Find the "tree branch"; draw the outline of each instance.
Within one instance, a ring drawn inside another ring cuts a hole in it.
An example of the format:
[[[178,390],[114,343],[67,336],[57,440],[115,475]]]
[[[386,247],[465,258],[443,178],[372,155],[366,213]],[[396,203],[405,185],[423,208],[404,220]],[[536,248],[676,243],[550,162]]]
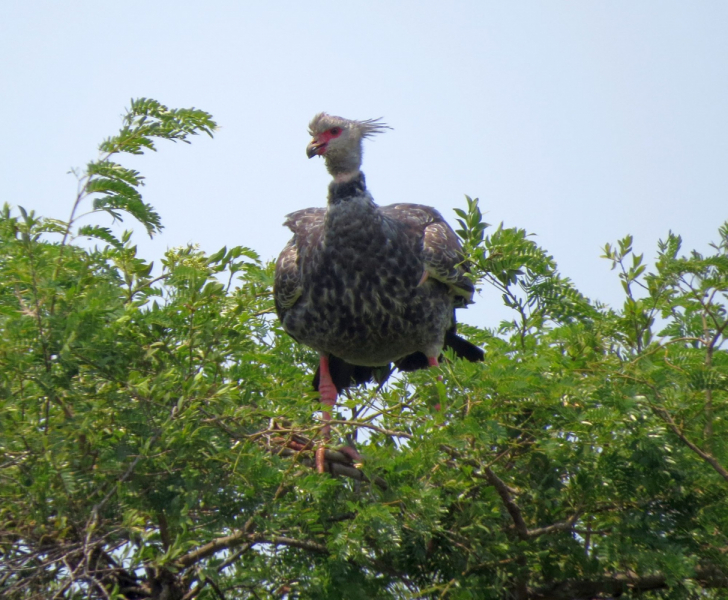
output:
[[[508,486],[494,473],[490,467],[485,467],[484,473],[491,484],[495,488],[513,521],[518,535],[520,539],[525,540],[529,539],[529,532],[520,509],[513,500],[509,492]]]
[[[520,509],[511,496],[509,488],[488,466],[484,470],[485,475],[500,496],[504,504],[514,523],[518,535],[521,540],[526,540],[559,531],[571,530],[581,515],[580,510],[575,513],[565,521],[560,522],[547,526],[534,529],[528,529]]]
[[[702,459],[713,467],[713,468],[724,480],[728,482],[728,472],[714,456],[704,451],[689,439],[677,425],[668,411],[663,408],[650,404],[652,409],[668,426],[679,438],[689,448]]]
[[[566,520],[544,527],[528,530],[529,537],[532,538],[558,531],[563,531],[572,530],[575,524],[581,516],[581,512],[579,510]]]
[[[181,567],[186,568],[218,552],[247,543],[252,545],[264,543],[294,547],[320,554],[329,554],[328,548],[315,542],[290,538],[283,536],[270,536],[260,533],[248,533],[244,530],[240,530],[230,535],[220,537],[179,558],[176,563]]]
[[[617,574],[611,577],[602,578],[591,580],[580,580],[562,581],[536,588],[528,588],[527,595],[528,600],[571,600],[575,598],[587,598],[609,596],[616,597],[629,592],[642,592],[668,588],[667,577],[661,574],[651,575],[640,577],[634,574]],[[709,568],[697,568],[692,578],[697,581],[706,588],[728,588],[728,576],[717,569]]]
[[[331,426],[335,424],[347,425],[355,427],[366,428],[391,437],[397,437],[409,439],[414,437],[410,434],[405,432],[390,430],[364,422],[352,420],[345,421],[341,420],[332,420],[328,422]]]

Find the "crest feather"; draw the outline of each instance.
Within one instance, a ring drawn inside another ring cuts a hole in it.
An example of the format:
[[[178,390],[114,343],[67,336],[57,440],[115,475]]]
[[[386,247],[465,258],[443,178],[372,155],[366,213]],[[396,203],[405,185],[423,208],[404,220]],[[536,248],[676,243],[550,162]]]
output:
[[[337,126],[346,129],[358,129],[362,138],[367,138],[383,132],[391,127],[381,122],[383,117],[359,121],[345,119],[341,117],[335,116],[322,112],[314,116],[309,125],[309,134],[314,137],[327,130]]]

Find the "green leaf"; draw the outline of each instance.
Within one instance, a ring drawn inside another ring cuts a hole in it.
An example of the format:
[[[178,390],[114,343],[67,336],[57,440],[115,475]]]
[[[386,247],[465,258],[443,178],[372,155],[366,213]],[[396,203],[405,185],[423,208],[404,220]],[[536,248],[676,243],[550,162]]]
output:
[[[110,229],[103,227],[90,225],[86,225],[79,228],[77,235],[79,237],[86,237],[98,239],[103,241],[118,249],[122,249],[123,245],[113,234]]]

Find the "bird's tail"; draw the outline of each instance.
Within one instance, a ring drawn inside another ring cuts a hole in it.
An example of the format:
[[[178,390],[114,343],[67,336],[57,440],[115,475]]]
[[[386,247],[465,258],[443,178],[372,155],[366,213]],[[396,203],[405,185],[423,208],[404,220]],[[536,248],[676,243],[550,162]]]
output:
[[[485,354],[483,350],[460,336],[456,332],[454,327],[446,332],[445,341],[445,348],[451,348],[459,358],[463,358],[471,362],[476,362],[483,361]]]
[[[466,359],[471,362],[478,362],[484,360],[484,351],[477,346],[468,341],[457,334],[454,326],[446,332],[444,347],[452,349],[458,358]],[[427,356],[421,352],[416,352],[401,359],[395,363],[395,367],[399,370],[409,372],[428,368],[429,364]]]

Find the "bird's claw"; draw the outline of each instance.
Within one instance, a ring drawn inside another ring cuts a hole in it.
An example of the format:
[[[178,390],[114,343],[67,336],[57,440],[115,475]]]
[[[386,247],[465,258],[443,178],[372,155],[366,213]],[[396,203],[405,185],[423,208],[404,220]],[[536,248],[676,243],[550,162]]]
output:
[[[335,451],[345,456],[352,464],[363,463],[364,459],[358,452],[356,449],[349,445],[345,445],[336,449]],[[315,452],[315,465],[318,473],[326,473],[326,449],[325,445],[320,445]]]

